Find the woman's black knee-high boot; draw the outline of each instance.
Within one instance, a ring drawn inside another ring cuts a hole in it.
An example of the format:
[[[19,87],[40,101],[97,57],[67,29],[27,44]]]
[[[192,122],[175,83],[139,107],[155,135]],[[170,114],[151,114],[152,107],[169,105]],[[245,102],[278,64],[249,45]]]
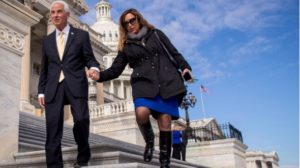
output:
[[[160,155],[159,159],[161,164],[161,168],[169,168],[170,162],[171,146],[172,141],[171,138],[171,131],[160,131]]]
[[[146,162],[150,162],[152,159],[154,148],[154,138],[155,138],[154,134],[150,121],[144,124],[139,124],[139,128],[144,139],[146,144],[144,154],[144,161]]]

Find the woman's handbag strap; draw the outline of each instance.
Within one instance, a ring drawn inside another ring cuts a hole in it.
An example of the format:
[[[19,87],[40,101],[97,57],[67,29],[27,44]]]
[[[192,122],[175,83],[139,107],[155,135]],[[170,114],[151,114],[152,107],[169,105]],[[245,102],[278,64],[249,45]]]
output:
[[[175,59],[174,58],[170,53],[164,44],[160,39],[159,35],[158,35],[156,30],[154,30],[154,33],[158,40],[160,44],[163,48],[167,54],[167,56],[168,56],[170,60],[177,69],[179,68],[179,66]]]

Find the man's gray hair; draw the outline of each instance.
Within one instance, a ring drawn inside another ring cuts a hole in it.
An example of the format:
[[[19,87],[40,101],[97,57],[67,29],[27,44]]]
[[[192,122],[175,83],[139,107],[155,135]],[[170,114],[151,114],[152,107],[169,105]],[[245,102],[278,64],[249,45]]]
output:
[[[64,5],[64,9],[66,12],[70,12],[69,6],[65,1],[59,0],[55,0],[57,1],[53,1],[50,6],[50,12],[54,4],[55,5],[57,3],[63,4]]]

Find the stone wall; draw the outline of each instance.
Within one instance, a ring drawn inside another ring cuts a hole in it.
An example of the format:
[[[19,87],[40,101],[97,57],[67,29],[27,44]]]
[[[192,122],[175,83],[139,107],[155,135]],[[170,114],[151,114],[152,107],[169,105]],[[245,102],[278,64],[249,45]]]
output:
[[[18,150],[18,134],[19,116],[22,74],[23,69],[22,68],[23,62],[29,57],[28,50],[30,51],[30,45],[26,42],[30,41],[30,27],[38,22],[41,17],[40,15],[29,9],[17,1],[2,0],[0,3],[0,70],[0,79],[1,83],[0,92],[0,143],[2,147],[0,149],[0,160],[14,160],[13,156]]]
[[[222,140],[209,141],[201,142],[189,142],[187,149],[187,153],[186,155],[187,161],[203,165],[204,166],[216,168],[246,168],[246,161],[245,163],[246,156],[246,152],[247,146],[239,141],[235,139],[224,139]]]
[[[0,148],[0,158],[7,160],[13,159],[10,157],[5,156],[13,156],[13,154],[17,152],[18,132],[18,122],[19,118],[18,113],[19,109],[20,81],[21,76],[20,73],[21,60],[21,56],[14,53],[12,53],[8,50],[0,46],[0,79],[1,83],[0,92],[0,119],[1,117],[0,124],[0,143],[3,147]]]

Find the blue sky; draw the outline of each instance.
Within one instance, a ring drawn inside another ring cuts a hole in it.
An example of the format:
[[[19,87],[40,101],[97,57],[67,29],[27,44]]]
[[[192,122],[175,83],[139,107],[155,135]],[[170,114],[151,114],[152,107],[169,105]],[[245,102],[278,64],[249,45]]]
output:
[[[299,11],[299,2],[295,0],[280,1],[276,0],[187,0],[154,0],[150,1],[142,0],[110,0],[113,20],[117,21],[121,13],[126,9],[132,7],[138,9],[148,21],[166,33],[173,43],[191,64],[194,75],[198,81],[188,86],[189,91],[196,95],[198,102],[194,108],[190,109],[190,119],[202,119],[203,115],[200,98],[200,85],[202,84],[209,90],[209,94],[203,94],[206,117],[214,117],[220,123],[230,122],[242,132],[245,144],[249,146],[247,150],[276,151],[280,158],[280,168],[299,168],[299,101],[298,97],[299,93]],[[96,21],[95,5],[100,0],[86,0],[89,7],[89,12],[81,17],[82,21],[90,25]],[[182,110],[180,115],[184,116]]]

